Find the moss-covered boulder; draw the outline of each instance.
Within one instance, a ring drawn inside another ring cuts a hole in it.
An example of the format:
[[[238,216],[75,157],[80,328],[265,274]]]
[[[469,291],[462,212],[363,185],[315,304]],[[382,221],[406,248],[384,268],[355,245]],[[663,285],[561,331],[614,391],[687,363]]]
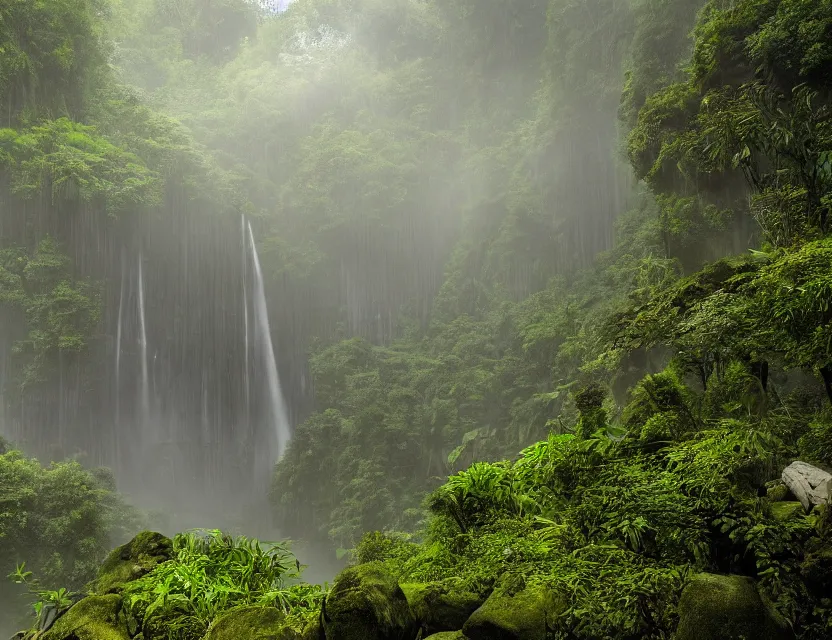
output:
[[[697,574],[684,589],[679,605],[680,620],[674,640],[792,640],[794,636],[785,620],[774,611],[770,604],[762,599],[751,579],[746,577],[708,574]]]
[[[38,640],[131,640],[120,614],[122,604],[121,597],[116,594],[100,596],[92,596],[81,600],[60,617],[50,629],[41,636]]]
[[[304,628],[301,638],[301,640],[326,640],[326,636],[324,630],[319,621],[315,621]]]
[[[796,501],[787,501],[783,502],[774,502],[770,506],[773,519],[783,522],[793,518],[805,516],[805,511],[802,504]]]
[[[99,569],[95,587],[97,593],[104,594],[120,592],[125,583],[136,579],[148,573],[158,565],[171,559],[173,555],[172,544],[171,540],[159,533],[146,531],[139,534],[129,542],[112,551]]]
[[[554,620],[565,608],[564,600],[545,586],[535,585],[526,587],[514,594],[502,588],[494,591],[480,608],[473,613],[463,626],[464,636],[473,640],[545,640],[551,636],[550,630],[554,625]]]
[[[419,628],[411,612],[406,596],[397,582],[380,563],[373,562],[348,568],[337,577],[324,603],[321,616],[327,640],[412,640]]]
[[[450,632],[442,632],[428,636],[425,640],[466,640],[466,636],[464,635],[462,631],[454,631]]]
[[[300,635],[285,625],[285,614],[274,607],[245,607],[230,612],[218,618],[212,624],[204,640],[299,640]]]
[[[789,489],[780,479],[767,483],[767,497],[772,502],[788,501],[794,498]]]
[[[475,610],[481,606],[485,598],[477,594],[461,589],[450,581],[423,584],[402,584],[401,587],[407,599],[414,617],[422,627],[425,635],[448,631],[456,631],[460,629]]]

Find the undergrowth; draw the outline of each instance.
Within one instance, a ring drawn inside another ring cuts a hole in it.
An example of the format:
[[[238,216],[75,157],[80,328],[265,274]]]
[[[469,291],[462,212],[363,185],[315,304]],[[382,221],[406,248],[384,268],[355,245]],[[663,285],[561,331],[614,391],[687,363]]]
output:
[[[220,614],[241,606],[256,605],[277,607],[287,615],[287,625],[299,628],[319,610],[324,591],[319,586],[299,583],[301,567],[284,544],[268,543],[244,537],[233,538],[216,529],[206,532],[192,531],[176,535],[173,540],[174,558],[160,565],[144,577],[128,584],[123,594],[127,614],[144,621],[145,629],[164,630],[162,637],[180,640],[203,637],[209,626]]]
[[[778,610],[807,638],[825,638],[826,601],[806,588],[801,572],[811,540],[822,541],[824,510],[810,517],[775,518],[766,495],[766,485],[776,485],[781,470],[798,451],[798,431],[786,429],[776,413],[743,420],[703,414],[677,377],[667,372],[638,384],[623,415],[629,434],[611,437],[604,427],[588,437],[572,434],[556,434],[524,450],[516,461],[480,462],[452,476],[425,500],[432,515],[419,543],[405,533],[367,534],[355,551],[358,562],[381,561],[402,582],[422,582],[454,578],[459,587],[486,594],[493,589],[545,585],[567,602],[555,625],[556,638],[670,638],[678,620],[676,605],[689,576],[701,571],[747,575],[756,579]],[[823,419],[818,415],[809,433],[823,433]],[[658,420],[679,428],[648,430]]]

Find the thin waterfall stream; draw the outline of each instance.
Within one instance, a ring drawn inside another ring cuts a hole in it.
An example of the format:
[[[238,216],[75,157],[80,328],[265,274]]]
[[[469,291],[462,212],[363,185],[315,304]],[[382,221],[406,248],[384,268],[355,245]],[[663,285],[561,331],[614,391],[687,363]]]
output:
[[[248,226],[249,245],[254,273],[255,345],[265,361],[267,391],[269,400],[269,419],[272,425],[267,434],[267,440],[270,446],[265,460],[260,459],[259,464],[270,467],[281,458],[288,444],[290,437],[289,421],[282,392],[272,339],[262,271],[251,224],[249,221]]]
[[[138,258],[138,296],[139,318],[140,335],[139,336],[141,376],[140,397],[140,405],[142,429],[143,434],[147,435],[147,430],[149,426],[150,416],[150,395],[148,373],[147,350],[147,338],[144,294],[143,261],[142,253],[140,252]]]

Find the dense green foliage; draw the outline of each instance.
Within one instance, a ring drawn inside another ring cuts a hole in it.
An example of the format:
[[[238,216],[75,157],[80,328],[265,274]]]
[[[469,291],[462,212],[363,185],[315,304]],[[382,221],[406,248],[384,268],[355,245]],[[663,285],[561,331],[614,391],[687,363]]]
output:
[[[250,215],[265,238],[261,253],[277,317],[300,360],[310,344],[314,405],[275,472],[271,497],[285,532],[356,552],[361,562],[382,561],[399,581],[427,582],[453,575],[474,593],[500,588],[544,587],[566,599],[553,631],[563,638],[667,638],[677,624],[677,598],[693,570],[753,576],[802,639],[827,637],[829,609],[813,559],[829,534],[828,511],[781,519],[763,490],[792,458],[832,466],[832,245],[828,236],[832,201],[832,120],[830,114],[832,6],[828,0],[537,0],[519,3],[478,0],[298,0],[284,15],[268,17],[243,0],[142,0],[136,3],[75,0],[47,3],[13,2],[0,10],[0,79],[10,128],[0,131],[1,204],[0,305],[26,328],[16,338],[20,392],[63,372],[67,357],[91,362],[101,308],[96,285],[73,252],[42,232],[73,213],[97,225],[126,224],[143,216],[176,217],[185,208],[209,215]],[[124,596],[147,618],[151,609],[197,638],[223,608],[272,601],[313,615],[322,594],[281,583],[287,568],[269,550],[216,537],[204,545],[193,537],[177,538],[177,557],[130,585]],[[47,577],[72,581],[84,573],[63,573],[38,559]],[[369,534],[376,529],[407,530],[408,534]]]
[[[303,584],[289,584],[299,577],[294,558],[283,545],[263,543],[242,537],[234,539],[215,530],[206,533],[192,532],[177,535],[173,540],[173,559],[159,565],[148,574],[125,585],[124,598],[126,614],[140,621],[146,637],[173,638],[184,640],[200,640],[212,622],[229,610],[246,605],[273,606],[283,611],[297,628],[302,629],[307,620],[317,613],[323,593],[320,587]]]
[[[655,438],[657,417],[665,424],[678,423],[678,415],[668,411],[651,416],[641,432],[615,442],[602,435],[583,440],[570,435],[553,436],[525,450],[515,463],[478,463],[456,475],[429,496],[429,506],[434,515],[421,546],[395,535],[369,534],[357,549],[359,562],[383,561],[402,582],[426,582],[458,576],[461,589],[486,592],[495,586],[515,592],[532,585],[544,585],[568,601],[554,625],[557,638],[668,638],[677,623],[675,605],[686,579],[695,569],[754,575],[803,637],[824,637],[829,627],[821,592],[806,590],[804,556],[807,541],[826,535],[828,513],[815,519],[773,517],[771,502],[757,497],[756,487],[776,473],[778,459],[786,453],[780,440],[760,428],[729,420],[692,432],[666,431]]]
[[[99,564],[114,543],[120,542],[142,525],[139,515],[126,506],[116,492],[111,473],[105,469],[90,471],[83,469],[78,463],[68,462],[45,467],[36,461],[4,448],[0,457],[0,570],[3,576],[14,573],[17,566],[23,564],[35,577],[43,590],[56,590],[60,588],[79,589],[94,577]],[[14,606],[20,593],[5,579],[0,585],[2,595],[4,624],[13,616]]]
[[[616,245],[583,273],[571,274],[556,263],[540,263],[544,254],[521,238],[541,239],[551,257],[559,245],[548,224],[526,228],[540,203],[538,184],[527,175],[532,129],[557,137],[560,126],[576,127],[569,104],[586,105],[573,81],[565,95],[551,93],[582,72],[580,44],[563,35],[590,32],[566,7],[552,2],[548,12],[549,42],[544,54],[558,60],[532,104],[540,104],[537,120],[520,124],[494,158],[503,172],[488,174],[497,190],[488,203],[468,202],[470,214],[434,302],[427,331],[413,325],[387,348],[351,341],[323,349],[312,359],[319,413],[299,428],[296,441],[274,479],[279,514],[302,530],[312,524],[342,547],[367,527],[412,525],[419,496],[454,465],[502,457],[544,436],[549,429],[570,430],[576,417],[573,396],[591,378],[609,385],[619,407],[627,389],[646,372],[660,370],[672,356],[685,380],[700,379],[699,393],[683,421],[688,427],[715,419],[788,413],[787,395],[798,380],[781,372],[799,370],[828,377],[828,280],[824,234],[828,194],[828,97],[821,67],[828,15],[803,3],[750,3],[734,9],[710,2],[699,16],[692,49],[683,44],[700,4],[689,2],[643,2],[631,11],[614,2],[604,13],[611,30],[598,35],[605,44],[633,37],[621,115],[624,125],[633,125],[628,148],[634,167],[652,191],[635,196],[633,211],[620,216]],[[621,76],[622,69],[608,68],[592,88],[594,101]],[[763,242],[765,252],[721,261],[698,272],[705,262]],[[576,179],[558,169],[554,174],[554,198],[564,202],[572,191],[556,182]],[[777,45],[802,20],[814,25],[781,49]],[[606,111],[592,118],[584,108],[588,127],[615,121]],[[607,139],[610,162],[617,142],[614,126]],[[601,168],[586,169],[600,180]],[[545,278],[563,272],[545,287]],[[614,203],[623,214],[624,200]]]
[[[0,277],[4,281],[0,297],[4,311],[10,315],[19,313],[25,316],[30,332],[15,345],[19,364],[24,372],[21,378],[21,388],[25,390],[28,386],[42,381],[51,360],[68,357],[83,350],[98,321],[99,307],[95,289],[86,282],[71,278],[67,271],[68,258],[61,253],[53,240],[47,236],[39,245],[35,254],[29,257],[24,250],[7,249],[0,252]]]

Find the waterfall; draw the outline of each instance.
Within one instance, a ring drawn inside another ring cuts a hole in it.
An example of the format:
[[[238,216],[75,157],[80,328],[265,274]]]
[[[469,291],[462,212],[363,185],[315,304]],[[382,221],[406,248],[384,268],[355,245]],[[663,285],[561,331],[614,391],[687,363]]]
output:
[[[254,330],[255,344],[265,360],[271,425],[271,429],[267,436],[269,445],[268,450],[258,452],[260,459],[259,466],[265,466],[269,468],[282,457],[290,438],[289,422],[284,402],[271,336],[262,271],[251,225],[248,222],[248,231],[252,261],[254,269]],[[261,458],[267,454],[267,461]]]
[[[143,274],[143,258],[140,251],[138,266],[138,290],[139,324],[140,334],[139,339],[141,366],[140,404],[141,416],[141,425],[144,431],[148,426],[150,414],[150,403],[148,369],[147,354],[147,344]]]
[[[247,287],[248,283],[247,248],[246,225],[244,214],[241,218],[242,260],[242,282],[244,322],[244,379],[245,409],[245,418],[246,424],[250,424],[251,411],[250,408],[250,369],[249,360],[250,348]],[[250,434],[245,434],[246,437]]]
[[[120,446],[119,437],[121,418],[121,387],[120,383],[121,367],[122,337],[122,330],[124,299],[125,275],[125,267],[123,251],[122,250],[121,263],[121,279],[117,325],[116,335],[115,356],[115,424],[113,430],[113,442],[114,454],[113,461],[117,472],[120,458]]]

